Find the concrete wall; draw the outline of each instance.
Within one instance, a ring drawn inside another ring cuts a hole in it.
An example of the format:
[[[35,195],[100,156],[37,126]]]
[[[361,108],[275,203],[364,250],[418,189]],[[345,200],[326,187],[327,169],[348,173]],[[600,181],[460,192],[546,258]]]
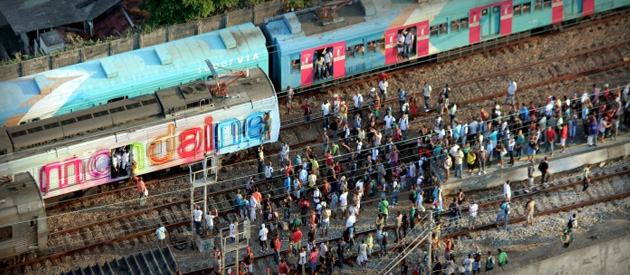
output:
[[[554,157],[550,159],[550,173],[556,173],[571,170],[582,166],[588,163],[593,164],[619,157],[630,155],[630,137],[625,136],[619,138],[616,142],[609,141],[605,144],[599,144],[596,148],[584,146],[580,146],[568,149],[562,154],[557,149]],[[482,176],[475,176],[471,178],[457,179],[452,174],[448,183],[443,186],[443,190],[446,195],[455,195],[460,187],[464,191],[486,189],[502,185],[507,180],[514,181],[527,180],[527,164],[523,161],[519,161],[517,166],[499,169]],[[540,177],[540,173],[537,169],[541,156],[539,155],[535,164],[536,170],[535,175]]]
[[[110,41],[105,41],[95,45],[87,46],[53,55],[0,66],[0,81],[7,80],[73,64],[133,50],[187,37],[249,22],[253,22],[257,25],[262,24],[264,18],[282,14],[283,0],[273,0],[262,3],[251,8],[241,9],[191,22],[157,29],[147,33],[136,33],[129,37],[125,37]]]
[[[517,267],[513,269],[509,268],[510,265],[506,265],[506,274],[528,275],[535,274],[627,274],[630,270],[630,235],[625,236],[595,245],[583,248],[559,255],[554,255],[550,258],[537,262]]]

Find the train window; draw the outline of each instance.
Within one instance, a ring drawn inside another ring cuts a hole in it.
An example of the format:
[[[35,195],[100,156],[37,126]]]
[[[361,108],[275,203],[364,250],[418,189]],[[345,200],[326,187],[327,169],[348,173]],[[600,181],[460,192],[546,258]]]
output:
[[[108,110],[105,110],[101,111],[93,113],[93,117],[96,117],[94,118],[104,116],[109,114]]]
[[[25,130],[21,130],[23,131],[16,132],[11,134],[11,137],[14,138],[15,138],[26,135],[27,133],[27,131]]]
[[[31,122],[35,122],[40,120],[40,119],[38,116],[37,118],[33,118],[31,121]]]
[[[135,102],[137,103],[130,104],[125,106],[127,110],[128,110],[140,107],[142,106],[140,102]]]
[[[1,228],[0,229],[0,243],[11,240],[13,238],[12,231],[12,226],[6,226]]]
[[[42,131],[44,130],[42,126],[37,126],[39,127],[35,127],[27,130],[29,134],[30,134]]]
[[[521,11],[523,14],[528,13],[531,11],[531,3],[526,3],[522,5]]]
[[[459,20],[455,20],[451,21],[451,31],[458,31],[459,29]]]
[[[442,23],[444,24],[440,24],[440,35],[445,34],[449,33],[448,32],[448,27],[447,23]]]
[[[346,58],[351,58],[355,56],[354,49],[354,47],[352,46],[348,46],[350,47],[347,47],[345,51],[346,51]]]
[[[360,56],[364,55],[365,49],[363,44],[358,44],[360,45],[355,45],[354,48],[355,54],[356,56]]]
[[[440,28],[436,25],[437,26],[431,26],[430,29],[430,36],[437,36],[438,34],[438,28]]]
[[[367,53],[377,52],[376,51],[376,41],[369,41],[367,44]]]
[[[82,121],[90,119],[92,119],[92,115],[91,114],[87,114],[85,115],[79,116],[75,119],[77,119],[77,121]]]
[[[543,3],[543,8],[547,8],[551,7],[552,1],[550,0],[544,0]]]
[[[291,65],[291,71],[300,71],[300,66],[301,62],[299,58],[297,59],[295,59],[290,62],[292,62]]]
[[[465,19],[461,19],[460,22],[460,29],[464,29],[468,28],[468,18],[463,18]]]
[[[142,101],[142,105],[145,106],[157,103],[157,100],[154,98],[153,98],[146,100]]]
[[[522,5],[515,5],[513,8],[513,14],[514,16],[519,15],[521,15],[522,7]]]
[[[65,125],[63,126],[67,125],[72,124],[76,122],[75,118],[70,118],[72,119],[69,119],[61,121],[61,125]]]
[[[113,114],[119,112],[125,111],[125,107],[124,106],[120,106],[115,108],[110,109],[110,113]]]
[[[58,127],[60,126],[58,122],[54,122],[54,123],[47,124],[43,126],[45,130],[46,129],[47,130]]]
[[[541,10],[542,8],[542,0],[537,0],[535,4],[535,10]]]
[[[377,49],[382,50],[386,49],[385,48],[385,41],[384,39],[381,39],[377,40]]]

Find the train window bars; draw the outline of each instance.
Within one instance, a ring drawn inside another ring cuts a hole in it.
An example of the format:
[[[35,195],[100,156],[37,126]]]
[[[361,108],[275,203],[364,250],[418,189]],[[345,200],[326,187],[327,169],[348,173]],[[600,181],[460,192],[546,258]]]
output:
[[[299,58],[295,59],[294,58],[291,62],[291,70],[292,72],[299,71],[300,71],[300,67],[301,63],[299,62],[301,62]]]
[[[462,18],[464,19],[460,19],[460,29],[467,29],[468,27],[468,18]]]

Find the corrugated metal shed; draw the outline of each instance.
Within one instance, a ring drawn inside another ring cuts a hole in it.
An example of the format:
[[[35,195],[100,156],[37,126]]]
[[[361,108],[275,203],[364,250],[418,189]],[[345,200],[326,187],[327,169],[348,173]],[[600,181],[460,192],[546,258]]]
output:
[[[25,1],[7,0],[0,0],[0,11],[5,17],[16,34],[24,33],[35,30],[53,28],[58,26],[91,20],[95,18],[112,7],[123,1],[121,0],[29,0]]]

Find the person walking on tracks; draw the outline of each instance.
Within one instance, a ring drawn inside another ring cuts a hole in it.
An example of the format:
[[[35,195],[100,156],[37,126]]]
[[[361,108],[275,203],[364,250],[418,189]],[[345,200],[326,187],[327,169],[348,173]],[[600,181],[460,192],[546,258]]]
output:
[[[541,184],[543,184],[546,182],[548,173],[549,173],[549,169],[548,156],[545,156],[543,160],[539,165],[538,168],[540,171],[542,175],[541,176]]]
[[[158,228],[156,229],[155,233],[156,233],[159,244],[160,248],[161,247],[164,245],[167,232],[167,231],[163,224],[160,223]]]
[[[500,219],[504,219],[504,229],[508,230],[507,229],[508,223],[508,217],[510,213],[510,203],[508,199],[507,198],[503,200],[505,201],[501,204],[501,209],[497,216],[495,223],[498,228],[499,226],[499,222],[502,220]]]
[[[582,178],[583,183],[583,187],[582,191],[586,191],[590,185],[590,172],[591,164],[587,164],[583,171]]]
[[[137,188],[137,191],[139,195],[139,205],[140,207],[144,207],[145,206],[148,195],[148,190],[142,178],[143,177],[136,177],[132,180],[135,180]]]
[[[534,215],[535,201],[531,198],[530,197],[526,205],[525,215],[526,217],[526,222],[525,227],[527,227],[530,225],[534,226],[533,225]]]

